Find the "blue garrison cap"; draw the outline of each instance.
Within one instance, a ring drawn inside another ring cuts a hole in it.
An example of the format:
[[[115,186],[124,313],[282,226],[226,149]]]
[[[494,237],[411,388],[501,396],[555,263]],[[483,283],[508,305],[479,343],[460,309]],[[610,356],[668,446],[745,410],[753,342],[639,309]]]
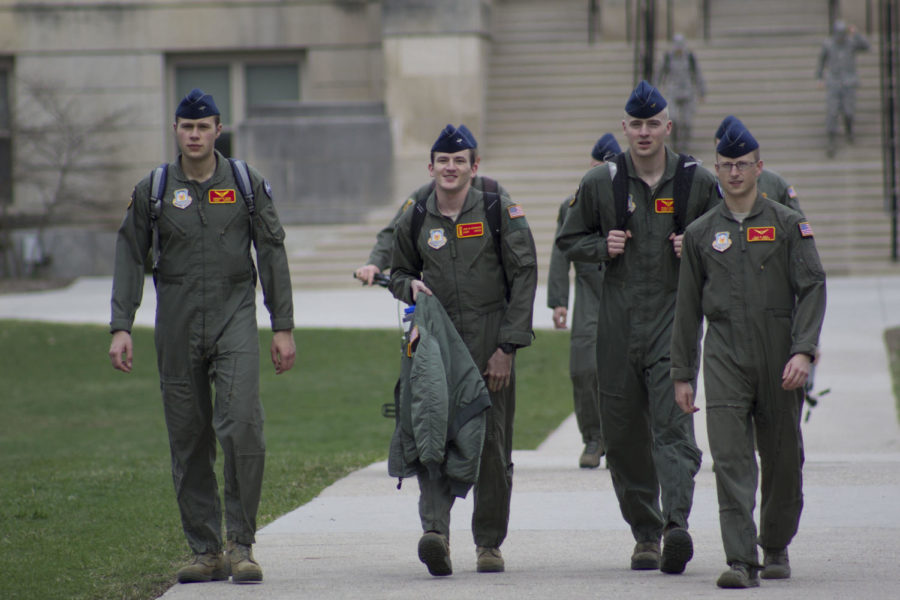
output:
[[[176,118],[198,119],[211,116],[219,115],[220,113],[211,95],[204,93],[200,88],[193,88],[181,101],[176,110],[175,114]]]
[[[759,148],[759,144],[746,127],[738,121],[734,123],[727,129],[716,148],[717,153],[728,158],[737,158],[745,155]]]
[[[715,135],[715,139],[720,140],[724,137],[726,131],[735,123],[743,126],[742,122],[736,117],[732,115],[729,115],[724,118],[716,131]]]
[[[621,148],[615,138],[611,133],[606,133],[600,138],[596,142],[591,152],[592,158],[598,161],[606,161],[610,159],[621,152]]]
[[[477,143],[472,133],[465,125],[461,124],[458,128],[449,123],[441,132],[431,149],[431,152],[438,152],[453,153],[468,149],[472,149],[477,148]]]
[[[634,89],[625,106],[625,112],[629,115],[636,118],[643,119],[649,118],[659,113],[667,106],[667,102],[658,90],[644,79]]]

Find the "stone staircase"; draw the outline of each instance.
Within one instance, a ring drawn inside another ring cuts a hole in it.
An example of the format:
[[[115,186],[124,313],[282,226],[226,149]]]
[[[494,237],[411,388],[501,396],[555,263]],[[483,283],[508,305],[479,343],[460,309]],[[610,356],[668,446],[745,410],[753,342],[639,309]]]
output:
[[[828,27],[820,0],[756,0],[712,0],[711,41],[689,40],[702,68],[708,91],[705,102],[697,106],[691,152],[709,167],[714,161],[713,134],[723,116],[738,115],[760,141],[766,166],[781,173],[797,190],[803,207],[814,228],[823,262],[831,275],[895,271],[899,268],[889,261],[890,229],[883,206],[877,49],[859,56],[858,69],[862,82],[857,98],[856,145],[840,147],[835,159],[825,158],[824,110],[825,94],[814,78],[819,49]],[[538,245],[541,281],[545,281],[558,204],[574,190],[587,167],[589,150],[600,134],[611,130],[625,146],[621,128],[622,108],[634,83],[632,77],[633,50],[622,42],[586,43],[586,3],[576,0],[548,2],[529,0],[507,0],[495,4],[496,18],[483,172],[495,175],[525,207]],[[667,44],[659,43],[660,56]]]
[[[766,166],[782,174],[797,190],[802,206],[815,229],[820,253],[829,275],[897,272],[900,268],[890,261],[890,222],[883,208],[878,65],[875,38],[872,52],[859,55],[858,68],[862,83],[857,96],[856,145],[840,147],[834,160],[824,157],[824,95],[814,79],[818,51],[827,31],[823,0],[712,0],[711,41],[688,40],[702,67],[708,90],[706,101],[697,107],[691,152],[710,167],[714,161],[713,134],[723,116],[734,114],[741,118],[759,140]],[[602,132],[613,132],[624,147],[621,125],[622,108],[633,85],[633,49],[623,41],[587,42],[587,3],[582,0],[496,0],[485,132],[481,134],[482,174],[497,178],[524,207],[538,246],[540,283],[545,283],[559,203],[575,190],[588,165],[590,148]],[[400,202],[399,196],[386,207],[362,216],[359,224],[291,229],[288,240],[295,285],[303,287],[343,287],[356,285],[350,276],[353,269],[366,259],[377,232],[390,219]]]

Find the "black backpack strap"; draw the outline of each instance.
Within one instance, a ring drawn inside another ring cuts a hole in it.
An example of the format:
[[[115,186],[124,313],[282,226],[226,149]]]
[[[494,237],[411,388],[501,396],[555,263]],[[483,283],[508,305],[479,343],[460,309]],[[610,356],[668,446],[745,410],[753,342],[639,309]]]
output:
[[[678,235],[682,234],[687,224],[687,208],[691,190],[693,178],[698,162],[691,156],[684,154],[679,154],[679,158],[674,178],[673,188],[674,220],[675,234]]]
[[[501,236],[502,216],[501,212],[502,204],[497,181],[487,177],[482,177],[483,185],[483,198],[485,215],[488,227],[492,235],[493,243],[500,267],[503,280],[506,285],[506,297],[508,301],[510,296],[510,291],[503,262],[502,243]]]
[[[483,184],[483,193],[484,209],[488,227],[491,232],[496,253],[502,266],[501,225],[501,199],[499,193],[499,186],[496,180],[482,176]]]
[[[251,217],[255,214],[255,197],[253,191],[252,183],[246,162],[242,160],[233,158],[229,158],[235,180],[246,204]]]
[[[630,214],[627,209],[628,187],[628,176],[627,165],[624,153],[620,153],[615,159],[616,173],[612,180],[614,204],[616,219],[616,229],[625,230]]]
[[[165,192],[167,180],[167,172],[168,164],[165,163],[151,171],[149,204],[150,212],[150,224],[152,235],[152,270],[155,278],[158,268],[160,253],[159,231],[158,226],[158,220],[162,210],[162,197]]]

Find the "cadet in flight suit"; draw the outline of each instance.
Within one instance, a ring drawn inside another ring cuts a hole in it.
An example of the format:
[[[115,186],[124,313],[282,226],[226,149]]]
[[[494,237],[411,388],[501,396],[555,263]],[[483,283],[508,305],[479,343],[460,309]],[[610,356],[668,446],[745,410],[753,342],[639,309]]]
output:
[[[222,127],[213,97],[195,88],[181,102],[176,110],[174,128],[180,154],[170,165],[158,220],[159,262],[154,276],[157,296],[155,338],[165,418],[170,440],[173,478],[184,531],[195,558],[177,573],[181,583],[227,579],[230,574],[235,583],[261,581],[262,573],[252,554],[264,467],[263,409],[259,397],[259,343],[256,315],[256,270],[250,252],[252,242],[274,334],[270,354],[277,374],[289,370],[294,362],[292,291],[282,229],[273,204],[270,187],[255,170],[249,169],[255,197],[255,214],[252,218],[236,183],[229,161],[213,148]],[[130,373],[132,366],[132,324],[143,293],[144,261],[151,246],[150,176],[138,182],[118,233],[113,284],[110,358],[114,368]],[[224,486],[227,556],[222,554],[222,511],[214,469],[217,438],[224,453]],[[211,384],[217,392],[213,403]]]
[[[869,51],[870,45],[867,39],[852,25],[848,26],[844,21],[838,20],[834,23],[832,36],[823,42],[819,56],[816,77],[820,83],[825,79],[826,95],[826,131],[828,138],[826,153],[828,157],[834,157],[836,150],[836,141],[838,130],[838,114],[843,116],[845,132],[849,143],[853,142],[853,122],[856,104],[856,90],[859,84],[856,68],[856,52]]]
[[[513,471],[511,458],[515,401],[515,349],[530,345],[533,336],[532,317],[537,278],[536,253],[533,238],[522,208],[505,195],[501,196],[501,256],[496,252],[486,216],[482,193],[471,186],[471,179],[477,172],[475,138],[448,124],[432,147],[429,171],[437,184],[425,203],[426,213],[416,240],[412,239],[412,218],[416,210],[406,210],[397,223],[392,256],[390,290],[397,299],[412,304],[420,293],[437,296],[487,382],[491,401],[479,475],[474,490],[473,534],[479,572],[504,571],[505,565],[499,548],[507,534]],[[424,533],[419,544],[419,556],[433,574],[449,561],[449,517],[454,498],[448,488],[434,484],[425,474],[420,475],[420,513]]]
[[[597,468],[605,451],[603,442],[598,392],[596,354],[597,320],[602,273],[598,264],[575,262],[575,298],[573,306],[572,329],[570,343],[570,377],[572,384],[575,416],[585,447],[579,459],[579,468]],[[556,329],[566,329],[570,283],[569,278],[569,268],[572,263],[554,243],[551,252],[547,284],[548,305],[553,311],[553,324]],[[606,132],[595,144],[591,152],[591,168],[601,164],[619,154],[621,150],[614,136]],[[560,206],[557,221],[557,234],[562,226],[569,208],[575,198],[574,194],[564,200]]]
[[[803,215],[799,202],[798,196],[793,187],[779,174],[766,168],[764,168],[757,180],[757,186],[762,196],[773,200],[794,210]],[[734,123],[744,126],[737,117],[730,115],[724,118],[716,131],[714,139],[714,147],[717,147],[728,128]]]
[[[663,96],[644,80],[633,91],[625,107],[623,127],[630,148],[624,152],[626,171],[613,173],[614,161],[592,169],[584,176],[556,243],[572,260],[603,263],[604,272],[598,326],[597,357],[602,423],[607,462],[622,512],[637,542],[631,560],[632,569],[659,569],[667,573],[682,573],[694,550],[687,530],[696,474],[702,457],[695,441],[692,416],[681,413],[674,402],[674,393],[669,373],[669,354],[682,233],[675,230],[674,181],[679,158],[664,146],[671,127]],[[684,225],[691,222],[719,202],[715,177],[697,164],[687,198]],[[628,223],[618,222],[613,187],[614,177],[627,177]],[[660,558],[660,538],[665,534],[663,554]]]
[[[698,371],[698,344],[702,317],[708,324],[703,351],[703,361],[709,443],[715,466],[721,534],[729,567],[716,583],[727,589],[759,586],[757,543],[764,548],[763,579],[781,579],[790,577],[787,547],[797,531],[802,505],[802,467],[804,459],[800,420],[803,398],[802,388],[815,355],[825,310],[825,276],[816,249],[811,228],[804,216],[760,195],[755,182],[763,167],[756,140],[739,122],[726,132],[717,148],[717,172],[725,196],[724,203],[691,224],[685,232],[672,345],[672,371],[677,403],[687,415],[695,412],[693,383]],[[761,518],[759,539],[753,517],[759,471],[754,450],[754,425],[761,464]]]
[[[411,194],[409,198],[402,204],[393,218],[376,236],[376,241],[365,264],[356,269],[353,276],[367,285],[373,285],[377,276],[390,268],[394,232],[397,222],[401,216],[409,207],[414,205],[417,201],[426,199],[432,189],[432,183],[421,186]],[[472,187],[480,191],[484,190],[483,177],[477,176],[472,179]],[[462,132],[474,140],[467,128],[461,126]],[[498,191],[501,195],[508,195],[501,185]],[[476,164],[480,164],[480,157],[476,157]]]

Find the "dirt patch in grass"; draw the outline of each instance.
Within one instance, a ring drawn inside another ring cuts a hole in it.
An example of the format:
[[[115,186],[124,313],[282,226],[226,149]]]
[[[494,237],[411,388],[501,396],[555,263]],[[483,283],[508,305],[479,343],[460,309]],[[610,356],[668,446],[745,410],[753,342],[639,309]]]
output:
[[[888,352],[889,364],[892,380],[892,386],[894,394],[898,417],[898,421],[900,421],[900,327],[896,327],[885,330],[884,337]]]

